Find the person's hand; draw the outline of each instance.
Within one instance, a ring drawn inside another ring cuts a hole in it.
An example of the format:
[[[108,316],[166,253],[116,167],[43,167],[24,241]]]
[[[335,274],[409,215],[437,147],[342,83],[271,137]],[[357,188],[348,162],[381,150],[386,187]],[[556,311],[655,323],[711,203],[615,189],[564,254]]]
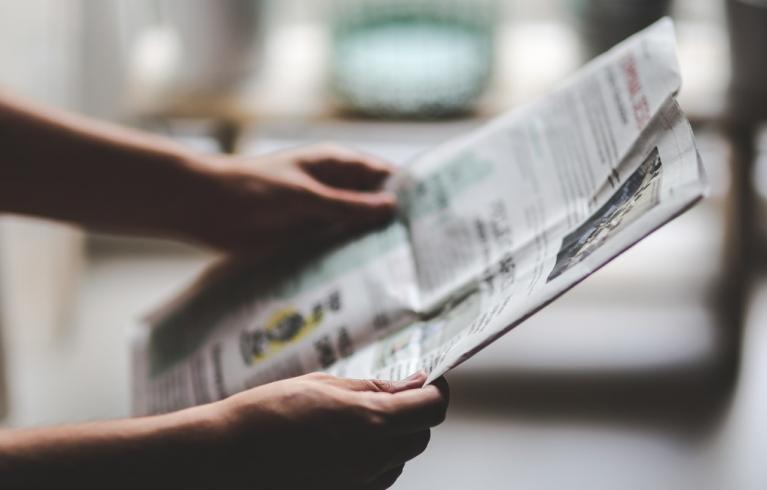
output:
[[[192,238],[219,249],[254,258],[265,258],[278,254],[315,249],[349,235],[386,223],[394,215],[395,197],[381,188],[392,172],[392,167],[377,158],[330,144],[321,144],[252,158],[227,156],[207,157],[203,165],[205,178],[207,191],[197,197],[196,212],[187,214]]]
[[[48,428],[0,431],[0,479],[5,490],[57,487],[87,489],[103,488],[106,482],[113,489],[153,488],[216,489],[381,489],[389,487],[399,476],[405,463],[423,451],[430,439],[429,429],[443,421],[448,403],[448,390],[444,378],[424,387],[425,375],[419,374],[400,382],[344,379],[322,374],[310,374],[257,387],[222,400],[162,415]]]
[[[447,383],[442,378],[433,385],[422,386],[426,377],[421,373],[401,382],[344,379],[322,374],[312,374],[273,383],[237,394],[218,403],[217,412],[222,420],[221,439],[227,450],[218,456],[226,462],[227,470],[218,474],[230,488],[363,489],[382,489],[391,486],[402,471],[405,462],[420,454],[429,442],[430,428],[444,421],[448,400]]]
[[[381,190],[392,169],[379,159],[329,144],[308,147],[255,157],[200,154],[164,138],[63,113],[0,94],[0,212],[42,217],[68,222],[99,230],[188,240],[261,261],[277,254],[310,251],[346,236],[384,223],[394,213],[394,196]]]

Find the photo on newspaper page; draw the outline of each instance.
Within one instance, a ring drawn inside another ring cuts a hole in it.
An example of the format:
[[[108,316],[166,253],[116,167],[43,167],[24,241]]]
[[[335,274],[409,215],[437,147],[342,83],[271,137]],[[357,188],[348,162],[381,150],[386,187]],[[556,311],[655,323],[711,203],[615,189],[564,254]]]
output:
[[[304,262],[267,270],[231,263],[218,266],[173,301],[149,317],[136,333],[134,345],[134,403],[137,414],[161,413],[219,399],[260,384],[315,371],[356,378],[400,379],[418,370],[427,371],[429,383],[471,357],[647,235],[688,209],[706,194],[707,185],[690,126],[675,98],[681,86],[673,24],[664,18],[593,60],[547,95],[496,118],[475,131],[441,145],[414,159],[392,183],[399,196],[399,215],[391,224]]]

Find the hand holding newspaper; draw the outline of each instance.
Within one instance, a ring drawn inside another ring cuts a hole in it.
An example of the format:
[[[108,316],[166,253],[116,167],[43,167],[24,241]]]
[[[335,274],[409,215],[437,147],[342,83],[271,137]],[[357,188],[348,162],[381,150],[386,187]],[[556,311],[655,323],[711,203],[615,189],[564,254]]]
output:
[[[476,131],[431,150],[412,162],[392,183],[401,200],[398,218],[388,227],[330,251],[313,262],[288,269],[266,271],[243,267],[219,270],[152,317],[137,335],[134,356],[134,402],[138,414],[159,413],[213,401],[263,383],[320,370],[343,377],[401,379],[420,369],[428,373],[428,383],[462,363],[651,232],[689,208],[703,196],[707,187],[691,129],[674,97],[681,85],[672,22],[665,18],[592,61],[552,93],[496,119]]]

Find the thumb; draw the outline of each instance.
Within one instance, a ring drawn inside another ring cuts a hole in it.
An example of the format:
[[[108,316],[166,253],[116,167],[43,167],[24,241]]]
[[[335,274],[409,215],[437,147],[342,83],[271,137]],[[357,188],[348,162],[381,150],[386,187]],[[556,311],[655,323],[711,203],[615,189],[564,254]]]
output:
[[[392,218],[396,209],[396,198],[392,193],[383,191],[373,192],[366,192],[332,188],[317,183],[312,189],[319,198],[319,205],[317,209],[324,217],[345,222],[381,223]]]
[[[374,190],[380,188],[384,181],[394,172],[394,168],[386,162],[374,156],[352,150],[333,144],[324,144],[307,149],[308,154],[303,155],[300,161],[301,168],[312,177],[322,183],[331,187],[353,190]]]
[[[422,387],[427,378],[425,373],[419,371],[402,380],[394,381],[375,379],[344,379],[345,386],[354,391],[367,391],[389,393],[396,393],[408,390]]]

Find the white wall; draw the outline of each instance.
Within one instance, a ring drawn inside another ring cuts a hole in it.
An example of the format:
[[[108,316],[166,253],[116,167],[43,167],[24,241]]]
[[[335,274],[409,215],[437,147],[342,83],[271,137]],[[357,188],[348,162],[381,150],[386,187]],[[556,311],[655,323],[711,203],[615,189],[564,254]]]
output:
[[[17,388],[12,370],[15,346],[21,343],[50,341],[65,336],[77,287],[78,270],[81,262],[83,238],[81,232],[70,227],[15,217],[3,217],[0,221],[0,278],[2,295],[0,305],[0,333],[3,337],[4,353],[0,350],[0,378],[7,382],[0,381],[0,419],[4,411],[1,407],[12,408]],[[72,110],[80,105],[80,0],[0,0],[0,91],[23,96]],[[2,373],[7,365],[9,372]]]

